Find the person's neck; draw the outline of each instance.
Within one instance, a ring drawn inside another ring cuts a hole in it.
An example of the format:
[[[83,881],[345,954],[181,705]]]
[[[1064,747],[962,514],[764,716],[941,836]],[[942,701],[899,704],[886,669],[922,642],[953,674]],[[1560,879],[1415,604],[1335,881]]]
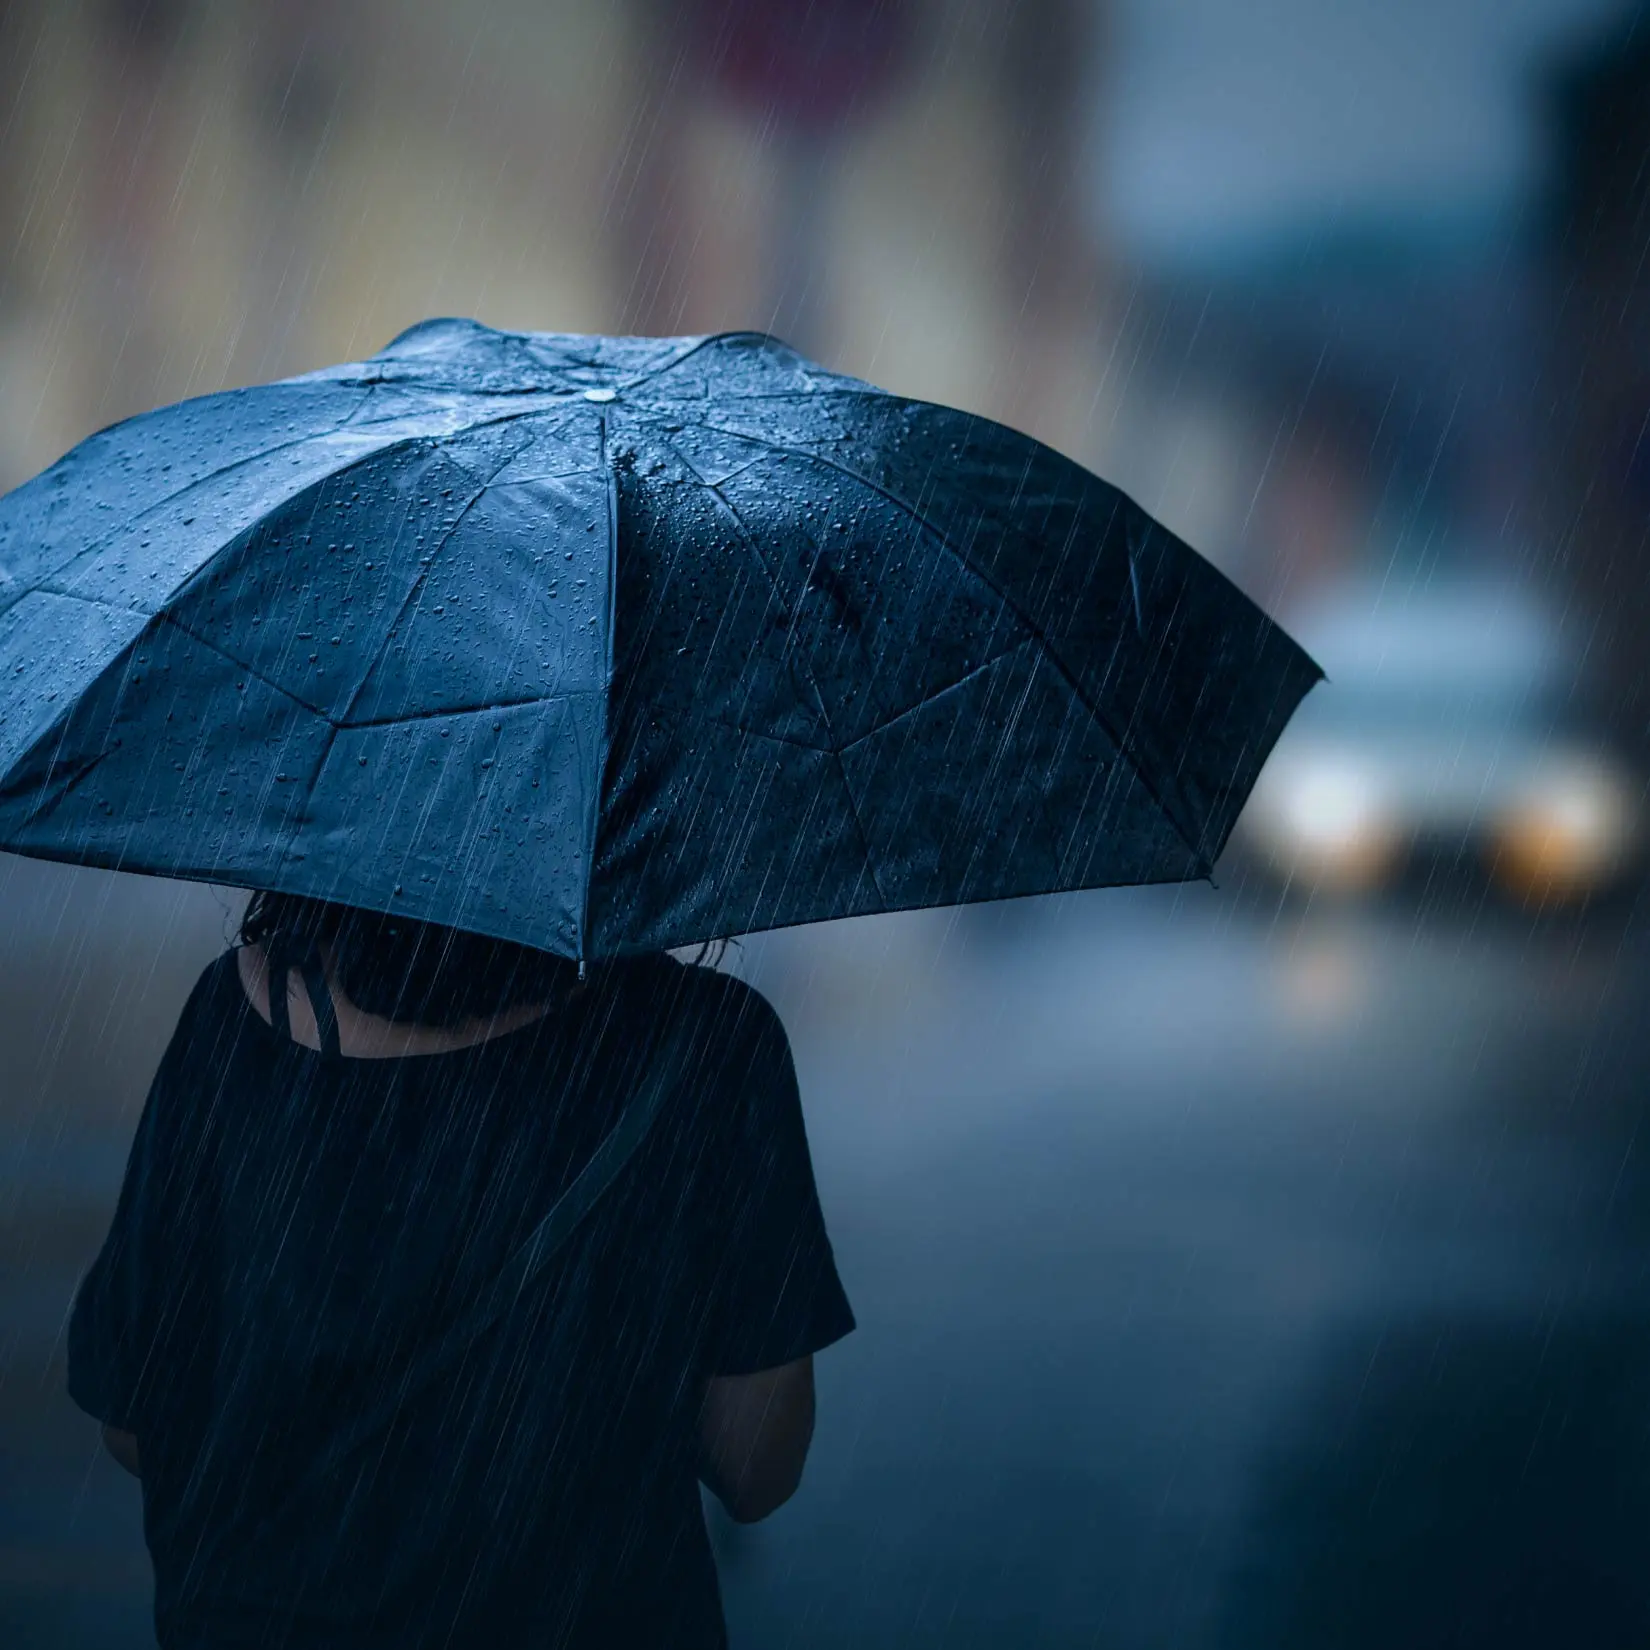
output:
[[[324,942],[320,947],[324,971],[338,1024],[340,1053],[346,1058],[385,1059],[455,1051],[506,1035],[548,1014],[553,1003],[523,1004],[496,1016],[471,1018],[448,1026],[393,1020],[365,1011],[352,1003],[336,982],[332,947]],[[268,957],[262,944],[250,944],[238,949],[237,962],[242,986],[256,1012],[270,1022]],[[320,1050],[321,1044],[312,1006],[297,969],[288,972],[288,1015],[293,1039],[311,1050]]]

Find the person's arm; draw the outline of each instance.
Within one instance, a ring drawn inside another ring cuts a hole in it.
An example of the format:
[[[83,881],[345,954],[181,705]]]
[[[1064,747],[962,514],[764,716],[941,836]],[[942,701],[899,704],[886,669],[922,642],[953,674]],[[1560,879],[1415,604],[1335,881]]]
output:
[[[133,1433],[106,1425],[101,1429],[105,1447],[118,1464],[134,1476],[142,1478],[137,1439]]]
[[[748,1375],[709,1378],[699,1421],[700,1477],[736,1522],[749,1523],[764,1519],[791,1498],[798,1487],[813,1433],[815,1402],[812,1355]]]
[[[156,1395],[173,1391],[182,1362],[178,1349],[203,1341],[195,1254],[207,1241],[213,1204],[206,1146],[193,1120],[188,1066],[196,1056],[197,1009],[220,967],[215,963],[201,974],[152,1081],[133,1139],[111,1225],[100,1251],[76,1289],[66,1333],[66,1381],[69,1398],[101,1426],[104,1445],[124,1469],[141,1477],[138,1436],[149,1436]]]
[[[712,1203],[718,1240],[699,1369],[706,1382],[700,1418],[700,1477],[738,1522],[754,1522],[770,1514],[796,1493],[816,1419],[813,1355],[853,1330],[853,1316],[839,1279],[818,1198],[794,1069],[783,1027],[770,1006],[751,988],[723,981],[724,999],[739,1015],[718,1086],[738,1099],[720,1110]]]

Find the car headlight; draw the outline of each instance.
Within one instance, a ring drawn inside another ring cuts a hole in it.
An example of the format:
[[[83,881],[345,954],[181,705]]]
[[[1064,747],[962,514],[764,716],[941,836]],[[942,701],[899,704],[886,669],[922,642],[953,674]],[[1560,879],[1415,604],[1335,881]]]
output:
[[[1527,895],[1542,897],[1581,893],[1605,880],[1624,863],[1636,832],[1636,811],[1623,777],[1599,759],[1556,764],[1529,786],[1525,795],[1504,815],[1496,835],[1495,871]]]
[[[1363,887],[1377,881],[1395,859],[1399,840],[1377,777],[1357,764],[1327,759],[1297,762],[1272,775],[1256,798],[1248,828],[1285,872],[1307,882],[1347,888]]]

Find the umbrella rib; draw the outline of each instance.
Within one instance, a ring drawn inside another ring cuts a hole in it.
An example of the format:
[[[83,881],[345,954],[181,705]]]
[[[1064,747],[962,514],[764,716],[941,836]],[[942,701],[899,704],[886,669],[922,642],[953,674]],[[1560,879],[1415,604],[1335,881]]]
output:
[[[227,661],[274,692],[300,706],[325,721],[333,722],[326,712],[313,705],[257,668],[230,652],[220,644],[182,622],[173,612],[164,610],[152,616],[154,622],[167,624]]]
[[[182,623],[172,613],[162,612],[150,616],[150,625],[166,624],[237,668],[326,725],[327,734],[316,771],[320,772],[339,730],[339,725],[325,713],[228,652],[218,644]],[[100,764],[107,752],[103,751],[81,772],[72,776],[63,794],[76,786]],[[135,639],[121,652],[129,653],[140,643]],[[120,862],[117,857],[113,868],[120,869]],[[313,798],[313,784],[309,794]]]
[[[962,687],[998,664],[1038,642],[1036,636],[1027,636],[991,656],[941,688],[937,689],[927,697],[894,713],[856,737],[841,748],[844,753],[851,750]]]
[[[83,547],[33,582],[29,588],[72,597],[78,593],[53,585],[79,563],[107,550],[121,534],[130,534],[157,512],[182,500],[195,491],[248,466],[310,443],[324,441],[349,429],[370,430],[375,422],[396,422],[401,414],[386,420],[357,422],[378,384],[372,382],[347,416],[332,427],[260,450],[224,466],[159,499],[134,518]],[[507,412],[475,417],[443,436],[419,434],[400,437],[353,459],[287,496],[286,503],[314,487],[345,474],[360,465],[379,460],[397,447],[411,447],[423,444],[444,448],[454,437],[496,424],[509,424],[527,416],[515,408]],[[166,611],[165,603],[176,599],[192,580],[209,567],[223,547],[221,543],[167,595],[159,608],[116,609],[155,615]],[[461,459],[450,458],[450,462],[467,470]]]
[[[446,717],[474,716],[523,708],[535,705],[563,703],[573,699],[599,694],[606,691],[599,687],[568,688],[558,692],[470,705],[414,711],[400,715],[357,720],[337,720],[334,725],[353,730],[361,730],[395,726]]]
[[[611,460],[610,423],[605,409],[598,420],[598,460],[602,474],[605,509],[605,563],[603,571],[607,588],[601,654],[602,692],[598,706],[599,728],[594,756],[594,787],[587,800],[584,839],[583,885],[578,909],[577,958],[582,980],[591,936],[591,910],[602,819],[602,796],[612,752],[612,689],[616,672],[618,557],[620,506],[617,470]],[[572,725],[576,754],[584,755],[576,721]]]
[[[696,340],[678,356],[631,379],[623,388],[630,389],[649,383],[676,369],[696,355],[716,344],[738,338],[754,338],[779,344],[788,350],[790,346],[769,334],[751,329],[736,329],[703,336]]]
[[[936,689],[927,697],[892,714],[839,747],[831,746],[829,754],[844,754],[965,685],[997,664],[1032,645],[1037,638],[1028,636],[986,659],[944,686]],[[705,715],[702,720],[763,740],[817,753],[821,753],[821,747],[788,736],[750,727],[715,716]]]
[[[370,395],[370,390],[340,422],[323,431],[310,433],[290,441],[278,443],[225,465],[158,499],[145,510],[79,550],[45,574],[36,584],[43,584],[46,579],[55,579],[84,559],[104,550],[122,533],[129,533],[165,506],[176,503],[197,490],[250,465],[307,443],[326,439],[347,427]],[[251,394],[249,390],[226,392],[230,394]]]
[[[1207,875],[1211,868],[1204,853],[1148,774],[1139,766],[1126,741],[1091,700],[1051,644],[1046,632],[985,572],[915,505],[875,480],[829,456],[746,432],[708,424],[704,427],[804,461],[812,461],[861,484],[897,506],[934,537],[947,552],[1003,602],[1027,628],[1075,698],[1129,764],[1166,819]]]
[[[349,699],[339,720],[345,722],[386,649],[390,635],[398,625],[426,581],[429,567],[444,550],[467,516],[486,492],[493,478],[500,474],[524,449],[519,448],[510,454],[483,480],[461,462],[440,449],[447,444],[438,441],[431,444],[441,459],[475,479],[475,490],[431,552],[398,607],[385,632],[384,641],[370,659],[351,692]]]
[[[890,393],[871,385],[858,385],[845,379],[825,387],[799,391],[795,387],[762,391],[754,391],[727,398],[741,404],[782,400],[794,401],[803,393],[811,400],[838,395],[863,400],[867,399],[887,401]],[[668,401],[650,405],[649,414],[655,416],[667,416],[676,405]]]
[[[485,714],[492,711],[510,710],[541,703],[554,703],[603,691],[599,688],[571,688],[557,693],[431,710],[417,711],[396,716],[351,721],[347,715],[333,716],[323,708],[310,702],[179,619],[176,613],[168,610],[150,616],[152,620],[168,624],[224,659],[274,691],[300,705],[336,728],[367,729],[441,718]],[[95,603],[95,598],[72,596],[70,598]]]
[[[751,727],[713,715],[699,715],[698,720],[769,743],[779,744],[815,755],[837,755],[836,751],[785,735]]]
[[[864,864],[880,902],[886,910],[888,902],[872,854],[870,840],[839,749],[823,693],[808,661],[804,656],[797,655],[812,687],[830,744],[828,749],[837,769],[860,842]],[[666,435],[661,439],[678,457],[685,467],[727,512],[737,529],[742,543],[767,580],[776,598],[783,604],[783,592],[756,545],[754,537],[737,509],[718,485],[706,479]]]
[[[325,737],[304,792],[304,807],[298,818],[296,827],[290,822],[291,816],[289,811],[287,830],[287,839],[282,852],[282,862],[289,861],[295,852],[302,825],[313,810],[317,787],[339,735],[339,725],[323,715],[321,719],[326,725]]]
[[[742,544],[767,583],[777,603],[784,609],[784,594],[778,581],[756,544],[755,538],[736,507],[728,497],[721,485],[706,478],[666,434],[658,437],[676,455],[683,465],[726,511],[737,530]],[[822,690],[809,662],[804,655],[797,656],[813,691],[817,711],[825,727],[831,748],[835,748],[836,738]],[[794,619],[789,634],[794,636]]]
[[[882,886],[855,794],[840,751],[834,750],[830,754],[837,770],[864,853],[864,862],[880,905],[886,910],[889,904],[886,892]]]
[[[42,750],[50,736],[55,732],[56,740],[53,753],[47,761],[44,782],[40,788],[44,790],[56,781],[62,748],[68,732],[68,716],[56,723],[23,754],[25,758]],[[106,745],[103,749],[71,771],[58,785],[56,792],[50,797],[49,807],[55,808],[105,761],[111,748]],[[9,771],[7,777],[0,780],[0,800],[8,801],[20,791],[11,783]],[[49,806],[46,801],[37,799],[30,808],[24,824],[31,824]]]
[[[815,390],[813,394],[838,393],[886,398],[888,393],[872,385],[861,386],[841,381],[844,375],[829,372],[803,357],[786,341],[770,333],[754,329],[736,329],[701,337],[679,356],[630,379],[618,387],[624,392],[652,383],[673,371],[699,353],[717,344],[739,339],[752,339],[777,345],[822,375],[840,381],[827,390]],[[794,388],[739,395],[738,400],[749,401],[795,396]]]
[[[43,580],[24,590],[23,597],[42,594],[102,608],[110,612],[137,614],[150,619],[157,617],[156,613],[141,607],[130,607],[105,600],[101,597],[74,590],[58,588],[47,580]]]

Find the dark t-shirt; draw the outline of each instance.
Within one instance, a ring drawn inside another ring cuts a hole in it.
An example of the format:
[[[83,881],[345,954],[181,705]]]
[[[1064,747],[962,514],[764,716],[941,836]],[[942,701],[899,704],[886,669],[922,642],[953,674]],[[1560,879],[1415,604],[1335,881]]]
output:
[[[139,1126],[110,1235],[77,1296],[69,1337],[69,1393],[91,1415],[138,1436],[159,1638],[165,1647],[380,1647],[723,1646],[726,1632],[696,1484],[696,1418],[704,1377],[775,1367],[827,1346],[853,1328],[818,1204],[788,1044],[776,1015],[755,991],[727,977],[657,957],[598,969],[572,1006],[473,1048],[393,1060],[330,1060],[279,1037],[246,1000],[231,951],[202,974],[162,1061]],[[395,1422],[318,1487],[298,1480],[331,1436],[391,1391],[414,1357],[471,1303],[591,1155],[634,1091],[663,1027],[682,1016],[693,1031],[693,1055],[635,1156],[525,1297],[441,1379],[409,1394]]]

